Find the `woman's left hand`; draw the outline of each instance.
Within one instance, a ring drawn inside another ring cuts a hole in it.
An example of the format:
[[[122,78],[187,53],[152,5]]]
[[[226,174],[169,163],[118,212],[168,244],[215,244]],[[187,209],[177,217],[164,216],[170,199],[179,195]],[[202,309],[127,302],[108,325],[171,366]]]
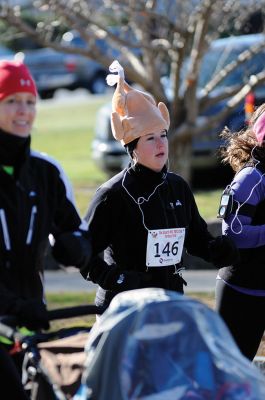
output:
[[[228,236],[223,235],[217,237],[209,242],[209,247],[211,262],[218,268],[227,266],[239,262],[239,252],[233,241]]]

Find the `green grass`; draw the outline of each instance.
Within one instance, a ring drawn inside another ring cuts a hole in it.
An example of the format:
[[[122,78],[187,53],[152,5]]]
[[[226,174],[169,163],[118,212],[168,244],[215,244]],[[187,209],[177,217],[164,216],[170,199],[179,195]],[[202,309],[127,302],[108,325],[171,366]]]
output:
[[[40,102],[38,106],[38,112],[34,131],[32,137],[32,147],[37,150],[46,152],[60,161],[69,177],[75,186],[86,186],[96,185],[103,181],[106,177],[104,173],[96,167],[91,157],[91,143],[94,133],[96,110],[109,99],[106,97],[95,97],[92,101],[90,98],[83,100],[76,100],[64,102]]]
[[[46,292],[47,301],[47,305],[49,310],[82,305],[94,304],[94,300],[95,294],[94,292],[89,293],[87,292],[68,292],[56,294],[57,293],[52,293]],[[95,321],[95,315],[88,315],[90,316],[85,316],[68,319],[55,320],[50,323],[51,327],[51,330],[56,330],[68,326],[68,327],[75,326],[83,326],[90,327]]]
[[[91,142],[93,138],[96,120],[96,113],[100,106],[110,100],[110,96],[93,96],[79,100],[73,95],[72,101],[68,98],[73,94],[69,91],[67,101],[40,101],[38,105],[38,112],[34,130],[32,136],[32,147],[37,150],[45,152],[57,159],[62,165],[70,179],[73,185],[77,206],[82,216],[85,214],[89,203],[96,189],[101,183],[107,179],[107,175],[98,168],[94,163],[91,157]],[[203,218],[208,219],[215,218],[218,208],[221,190],[215,190],[213,191],[195,192],[195,196],[198,207]]]
[[[95,292],[65,292],[57,294],[47,292],[47,299],[48,309],[50,310],[58,308],[71,307],[79,305],[95,304],[94,303]],[[200,301],[210,304],[214,301],[214,292],[195,292],[193,293],[189,293],[188,296],[195,298]]]
[[[94,304],[95,292],[80,292],[62,293],[56,294],[47,292],[47,301],[48,309],[50,310],[58,308],[71,307],[81,305]],[[68,319],[56,320],[51,322],[51,330],[56,330],[60,329],[64,327],[79,326],[83,326],[88,327],[92,326],[95,321],[95,315],[91,315],[89,316],[85,316]],[[188,297],[189,296],[198,300],[212,308],[214,307],[214,292],[204,293],[189,293]]]
[[[44,152],[52,156],[60,162],[72,183],[74,190],[77,205],[81,215],[84,215],[92,194],[97,186],[107,179],[107,175],[96,166],[91,157],[91,142],[93,138],[96,121],[96,113],[99,108],[109,100],[109,96],[95,96],[84,99],[78,100],[74,97],[72,102],[68,99],[61,101],[40,101],[38,105],[38,112],[34,130],[32,136],[32,147],[36,150]],[[71,96],[71,92],[69,92],[67,96]]]
[[[62,307],[70,307],[78,305],[85,305],[89,303],[93,303],[95,295],[95,293],[93,292],[69,292],[61,293],[61,292],[57,294],[55,293],[47,293],[47,302],[49,307],[47,308],[52,309],[54,309]]]
[[[220,189],[216,190],[200,191],[194,192],[196,202],[199,210],[202,217],[207,220],[216,218],[220,200],[221,194],[223,190],[224,189]]]

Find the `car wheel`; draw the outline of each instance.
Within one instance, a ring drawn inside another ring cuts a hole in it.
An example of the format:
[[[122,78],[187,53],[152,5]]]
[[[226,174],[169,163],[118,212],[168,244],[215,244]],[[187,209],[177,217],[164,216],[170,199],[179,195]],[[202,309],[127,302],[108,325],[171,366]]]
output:
[[[55,90],[42,90],[44,91],[40,91],[39,94],[40,98],[44,100],[46,99],[50,99],[54,97]]]
[[[99,74],[95,76],[90,85],[90,90],[92,94],[103,94],[106,92],[107,88],[106,80],[105,79],[105,75],[101,74]]]

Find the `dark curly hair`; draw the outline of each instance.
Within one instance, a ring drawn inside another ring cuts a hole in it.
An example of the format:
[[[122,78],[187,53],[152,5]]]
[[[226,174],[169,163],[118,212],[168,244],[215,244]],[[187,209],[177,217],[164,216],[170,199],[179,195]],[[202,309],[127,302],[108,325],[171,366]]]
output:
[[[222,160],[222,163],[230,165],[235,172],[239,171],[243,167],[245,163],[251,160],[253,156],[260,161],[265,162],[265,148],[264,144],[260,145],[257,140],[253,131],[253,126],[257,119],[265,110],[265,103],[256,109],[252,115],[250,120],[247,126],[243,129],[237,132],[230,131],[226,126],[219,136],[224,140],[224,145],[220,149],[219,153]],[[255,150],[253,155],[253,149]]]

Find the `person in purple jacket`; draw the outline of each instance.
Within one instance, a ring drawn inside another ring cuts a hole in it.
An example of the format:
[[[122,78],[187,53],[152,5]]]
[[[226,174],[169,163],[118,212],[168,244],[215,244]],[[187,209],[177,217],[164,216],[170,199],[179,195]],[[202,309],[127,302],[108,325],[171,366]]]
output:
[[[256,109],[247,127],[242,131],[233,133],[226,128],[221,134],[226,140],[226,145],[221,151],[223,162],[230,165],[235,172],[234,180],[224,191],[220,202],[219,215],[223,219],[222,226],[223,233],[232,239],[239,250],[240,256],[239,261],[230,266],[222,268],[218,271],[216,286],[216,309],[225,321],[242,353],[251,360],[255,357],[265,330],[265,103]]]

